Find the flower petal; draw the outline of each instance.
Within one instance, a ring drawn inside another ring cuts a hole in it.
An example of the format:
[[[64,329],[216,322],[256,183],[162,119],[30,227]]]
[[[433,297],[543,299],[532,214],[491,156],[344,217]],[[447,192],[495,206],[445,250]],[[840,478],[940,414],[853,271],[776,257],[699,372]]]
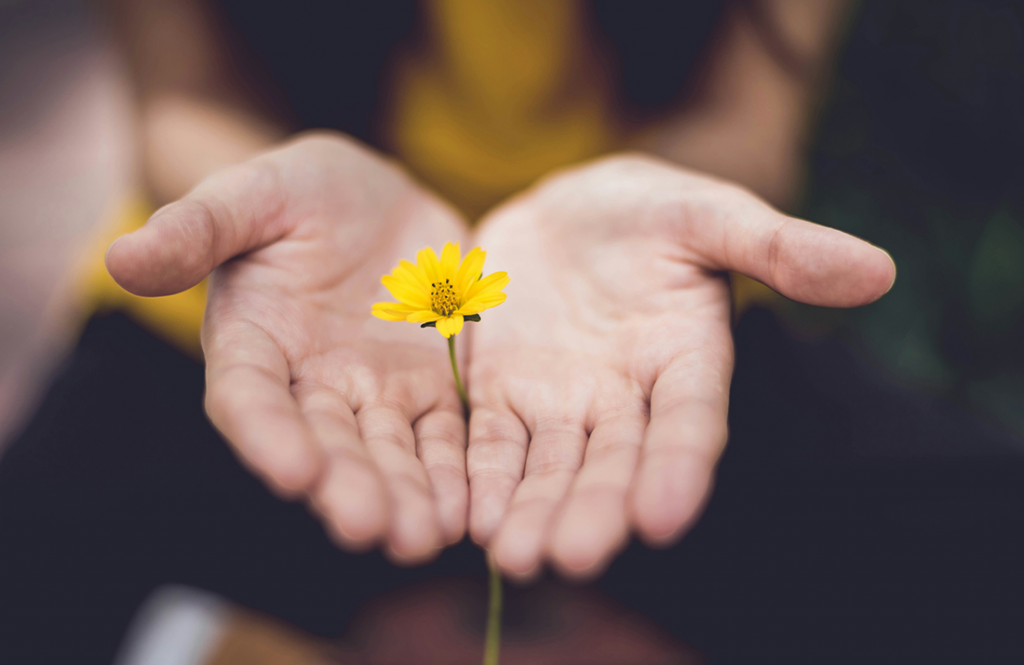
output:
[[[467,303],[480,296],[496,294],[508,284],[509,280],[508,274],[502,271],[493,273],[488,275],[471,286],[466,295],[465,300]]]
[[[449,318],[445,317],[438,319],[436,323],[436,328],[440,334],[447,338],[450,337],[449,328]]]
[[[411,288],[422,288],[420,283],[413,274],[400,265],[397,265],[388,276],[405,284]]]
[[[437,321],[436,326],[440,333],[447,338],[460,333],[463,327],[464,321],[463,317],[460,315],[451,315],[453,316],[441,318]]]
[[[494,295],[479,296],[461,306],[456,313],[465,316],[476,314],[501,304],[506,300],[507,295],[503,293],[493,294]]]
[[[419,310],[408,315],[406,320],[415,323],[422,323],[434,321],[437,321],[442,318],[442,315],[430,310]]]
[[[381,282],[395,298],[405,304],[421,309],[430,309],[430,294],[418,286],[392,275],[383,276]]]
[[[427,280],[426,275],[422,268],[403,259],[396,268],[392,271],[392,275],[418,285],[419,287],[428,292],[430,291],[430,282]]]
[[[375,305],[371,312],[374,317],[388,321],[405,321],[408,314],[403,312],[400,312],[385,308],[379,308]],[[380,305],[391,303],[378,303]]]
[[[371,313],[378,318],[391,321],[406,321],[408,316],[418,309],[401,303],[379,302],[381,303],[375,303],[372,307]]]
[[[377,302],[372,307],[373,310],[387,310],[399,312],[403,312],[407,314],[422,309],[402,303],[382,302]]]
[[[478,247],[471,250],[466,256],[458,270],[454,281],[456,294],[456,297],[461,301],[463,297],[482,271],[486,255],[486,253]]]
[[[423,270],[428,283],[436,282],[440,277],[440,263],[436,254],[431,247],[427,247],[417,253],[417,263]]]
[[[454,282],[457,270],[458,270],[461,258],[461,250],[458,242],[454,243],[448,242],[443,248],[440,260],[440,279],[448,279]]]

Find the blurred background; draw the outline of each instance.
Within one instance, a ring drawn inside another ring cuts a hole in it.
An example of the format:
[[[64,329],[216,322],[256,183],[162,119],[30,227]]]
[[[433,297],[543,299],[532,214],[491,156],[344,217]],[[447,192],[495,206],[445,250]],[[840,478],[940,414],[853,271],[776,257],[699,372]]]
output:
[[[740,278],[736,281],[741,376],[767,366],[745,360],[744,347],[779,333],[806,364],[791,379],[806,391],[819,387],[828,395],[880,405],[857,436],[852,458],[924,460],[988,455],[1003,460],[1024,460],[1024,3],[1003,0],[864,0],[837,10],[824,73],[816,72],[801,122],[799,159],[783,185],[753,176],[747,184],[790,213],[852,233],[890,251],[899,269],[893,290],[876,304],[850,311],[817,309],[792,303]],[[138,46],[124,45],[107,5],[67,0],[0,0],[0,453],[19,439],[95,312],[118,310],[191,358],[203,291],[160,315],[115,294],[100,272],[106,239],[137,223],[176,189],[153,184],[151,136],[138,125],[153,122],[138,91]],[[686,75],[715,49],[709,37],[731,3],[710,3],[683,25],[656,20],[670,3],[640,2],[628,10],[607,1],[581,4],[598,54],[588,68],[594,82],[545,130],[566,138],[529,164],[495,166],[496,177],[479,183],[435,169],[428,160],[434,128],[401,118],[426,102],[394,92],[371,105],[300,94],[285,74],[322,55],[310,50],[285,59],[266,56],[257,69],[276,82],[255,95],[286,130],[328,124],[326,113],[337,113],[336,126],[403,156],[416,172],[474,216],[535,178],[538,168],[570,163],[618,147],[651,145],[640,129],[659,122],[658,110],[686,100]],[[381,637],[371,609],[350,642],[322,641],[333,629],[301,612],[277,612],[257,594],[197,591],[195,576],[186,588],[165,586],[189,575],[152,577],[132,588],[119,615],[89,619],[89,630],[104,636],[87,662],[162,663],[408,662],[408,652],[386,650],[405,627]],[[696,649],[668,636],[633,611],[552,582],[542,603],[572,617],[590,612],[588,636],[602,623],[636,626],[616,644],[631,644],[620,660],[579,662],[698,662],[728,639],[696,635]],[[376,61],[412,76],[428,61],[414,37],[432,3],[396,3],[387,10],[363,12],[374,27],[360,37],[340,23],[323,22],[312,34],[367,48]],[[244,47],[273,54],[266,25],[301,25],[313,16],[276,7],[264,24],[244,22],[244,3],[223,2],[219,18]],[[569,662],[577,637],[539,638],[525,618],[521,644],[508,662]],[[934,412],[956,413],[963,427],[932,438],[904,423],[909,412],[893,396],[909,400],[921,421]],[[471,605],[481,591],[465,580],[417,600],[436,614],[436,598]],[[23,499],[8,499],[3,513],[19,524],[46,517]],[[661,25],[646,51],[622,46],[625,34]],[[607,128],[594,118],[592,100],[617,95],[629,101],[608,111]],[[2,460],[0,484],[31,483],[16,460]],[[22,574],[12,554],[5,561],[8,533],[0,532],[0,575]],[[733,399],[736,418],[743,405],[773,401],[752,388]],[[174,660],[159,660],[160,642],[195,645]],[[263,662],[244,649],[252,634],[268,639]],[[858,367],[858,388],[846,389],[844,367]],[[697,151],[691,164],[714,171],[716,161]],[[146,20],[173,22],[174,4]],[[426,631],[450,647],[455,639],[438,628]],[[446,146],[453,164],[461,159],[457,138]],[[790,452],[812,458],[825,453],[797,446]],[[345,81],[346,69],[329,69],[329,80]],[[236,480],[245,492],[263,492],[248,480]],[[674,61],[664,45],[675,44],[683,53]],[[72,484],[79,499],[96,489]],[[1006,610],[1008,618],[1023,619],[1019,605]],[[71,603],[84,612],[94,600]],[[0,616],[24,609],[7,605]],[[540,57],[559,57],[538,46]]]
[[[892,253],[900,270],[896,287],[876,305],[847,312],[800,312],[809,316],[825,314],[868,356],[891,376],[911,387],[951,396],[1020,435],[1024,434],[1024,309],[1024,162],[1020,158],[1024,144],[1024,58],[1020,3],[898,2],[867,4],[843,55],[814,143],[807,192],[799,211],[803,216],[871,240]]]
[[[35,2],[6,1],[0,4],[0,231],[0,421],[0,436],[7,440],[32,407],[49,374],[72,341],[78,325],[70,292],[75,267],[96,231],[132,185],[133,95],[117,52],[100,25],[93,7],[78,1]]]

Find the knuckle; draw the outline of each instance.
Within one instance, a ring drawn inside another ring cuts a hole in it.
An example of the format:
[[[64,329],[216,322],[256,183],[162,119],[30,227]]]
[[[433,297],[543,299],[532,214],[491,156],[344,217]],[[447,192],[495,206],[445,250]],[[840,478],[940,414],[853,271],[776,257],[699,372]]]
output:
[[[385,472],[385,478],[395,497],[398,501],[423,500],[433,500],[433,489],[425,470],[421,467],[419,468],[405,469]]]
[[[190,277],[201,279],[213,269],[212,249],[217,236],[217,217],[218,212],[207,198],[197,196],[184,198],[153,217],[154,223],[169,224],[172,233],[162,235],[165,243],[161,249],[164,256],[173,257]]]
[[[522,435],[522,426],[517,421],[496,415],[489,415],[472,419],[470,425],[470,438],[474,445],[485,444],[501,444],[520,439]]]
[[[205,410],[213,423],[219,427],[224,423],[233,409],[233,398],[230,392],[215,388],[207,389],[204,401]]]
[[[522,475],[508,468],[493,466],[482,466],[478,467],[470,467],[468,475],[472,486],[476,486],[479,491],[483,489],[492,496],[496,495],[506,497],[511,496],[512,492],[522,479]]]
[[[555,478],[562,476],[574,475],[580,467],[579,460],[575,457],[556,454],[551,454],[540,458],[536,457],[532,458],[527,471],[527,475],[538,479]]]
[[[451,448],[465,449],[466,445],[465,428],[453,419],[449,424],[437,422],[430,425],[419,427],[417,437],[421,442]]]
[[[788,225],[788,220],[782,219],[770,233],[766,249],[768,274],[773,284],[779,285],[779,268],[783,264],[782,257],[784,250],[784,231]]]
[[[555,433],[562,432],[574,432],[582,428],[578,416],[560,411],[556,411],[552,413],[542,413],[537,415],[535,421],[535,431],[551,432]]]
[[[588,447],[586,454],[586,462],[587,466],[601,467],[607,464],[615,465],[620,468],[633,466],[637,463],[638,453],[642,445],[642,438],[619,440],[610,445]]]
[[[445,483],[452,482],[454,487],[459,483],[465,484],[466,480],[466,470],[464,464],[459,464],[449,460],[435,460],[437,461],[424,462],[423,466],[431,480],[432,485],[436,482]]]

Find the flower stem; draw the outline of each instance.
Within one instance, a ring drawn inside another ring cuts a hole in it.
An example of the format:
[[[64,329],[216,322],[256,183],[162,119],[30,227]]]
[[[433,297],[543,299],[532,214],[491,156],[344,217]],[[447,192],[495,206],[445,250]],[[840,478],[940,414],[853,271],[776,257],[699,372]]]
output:
[[[469,411],[469,402],[467,394],[461,379],[456,358],[455,345],[455,339],[456,335],[451,335],[448,339],[449,355],[458,393],[463,406],[464,412],[468,419]]]
[[[500,573],[495,563],[492,555],[488,552],[486,556],[489,573],[489,604],[488,617],[485,640],[485,648],[483,665],[498,665],[499,660],[501,633],[502,601],[502,582]]]
[[[489,574],[489,599],[488,616],[485,639],[485,648],[483,665],[498,665],[500,652],[502,601],[502,582],[500,573],[490,553],[486,553],[486,557]],[[458,393],[467,419],[470,413],[468,397],[459,372],[455,348],[455,334],[448,338],[449,355]]]
[[[490,553],[486,553],[486,557],[489,574],[489,599],[488,616],[485,639],[485,648],[483,665],[498,665],[500,652],[502,601],[502,582],[500,573]],[[467,419],[470,413],[468,397],[459,372],[455,348],[455,334],[448,338],[449,355],[458,393]]]

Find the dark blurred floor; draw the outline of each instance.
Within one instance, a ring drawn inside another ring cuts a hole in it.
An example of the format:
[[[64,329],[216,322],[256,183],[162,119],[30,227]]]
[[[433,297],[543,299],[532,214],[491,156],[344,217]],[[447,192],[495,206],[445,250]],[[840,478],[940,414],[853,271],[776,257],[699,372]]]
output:
[[[1012,452],[1019,443],[943,401],[907,392],[882,379],[839,342],[803,343],[789,336],[767,311],[752,310],[737,327],[738,366],[732,393],[731,440],[707,514],[681,545],[663,553],[632,545],[595,589],[616,606],[640,612],[675,638],[703,652],[711,662],[959,662],[1012,663],[1024,659],[1024,569],[1024,462]],[[340,637],[359,606],[387,591],[444,575],[484,575],[481,553],[464,542],[426,569],[393,569],[377,554],[352,557],[335,549],[303,506],[279,502],[237,463],[201,413],[203,370],[117,313],[93,320],[27,429],[0,463],[0,643],[13,662],[109,663],[133,614],[150,591],[169,582],[200,587],[324,637]],[[544,616],[544,602],[525,601],[509,615]]]

